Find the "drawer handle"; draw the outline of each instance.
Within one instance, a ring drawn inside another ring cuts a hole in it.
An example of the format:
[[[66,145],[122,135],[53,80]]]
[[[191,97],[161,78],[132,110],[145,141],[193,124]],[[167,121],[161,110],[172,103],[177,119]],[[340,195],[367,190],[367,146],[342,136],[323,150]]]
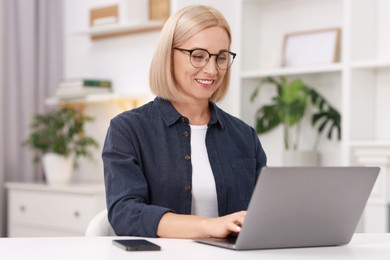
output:
[[[79,218],[80,216],[80,215],[79,211],[75,211],[74,213],[74,217]]]
[[[21,212],[25,212],[26,211],[26,207],[23,205],[22,204],[19,208],[19,209]]]

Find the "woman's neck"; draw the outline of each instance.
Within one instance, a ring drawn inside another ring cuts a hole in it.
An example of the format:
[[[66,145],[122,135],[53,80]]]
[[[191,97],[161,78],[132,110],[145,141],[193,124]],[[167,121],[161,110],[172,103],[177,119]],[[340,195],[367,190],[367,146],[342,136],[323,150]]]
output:
[[[194,103],[182,102],[172,101],[172,104],[177,111],[182,115],[189,119],[189,124],[192,125],[206,125],[209,123],[210,117],[210,112],[208,100],[207,102],[200,102]]]

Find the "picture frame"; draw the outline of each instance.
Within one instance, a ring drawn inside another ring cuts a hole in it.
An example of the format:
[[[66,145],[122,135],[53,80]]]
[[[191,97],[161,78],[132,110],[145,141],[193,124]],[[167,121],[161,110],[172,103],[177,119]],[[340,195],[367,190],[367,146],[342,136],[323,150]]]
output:
[[[165,22],[169,17],[170,13],[170,0],[149,0],[149,19],[153,21],[161,21]]]
[[[113,24],[118,22],[119,20],[119,9],[118,5],[112,5],[108,6],[92,8],[90,11],[90,16],[89,23],[90,27],[93,27],[101,25]]]
[[[341,28],[328,28],[330,29],[325,29],[301,32],[289,33],[284,36],[283,46],[282,63],[283,68],[284,67],[315,65],[324,65],[334,63],[339,61],[340,44]]]

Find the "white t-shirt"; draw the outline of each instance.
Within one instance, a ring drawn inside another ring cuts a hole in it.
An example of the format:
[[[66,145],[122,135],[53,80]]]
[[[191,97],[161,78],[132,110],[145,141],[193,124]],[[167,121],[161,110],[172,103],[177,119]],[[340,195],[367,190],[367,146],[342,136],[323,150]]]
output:
[[[197,126],[191,125],[191,150],[192,172],[192,208],[191,213],[195,215],[211,217],[218,217],[218,208],[216,188],[214,177],[210,164],[205,141],[207,129],[207,125]]]

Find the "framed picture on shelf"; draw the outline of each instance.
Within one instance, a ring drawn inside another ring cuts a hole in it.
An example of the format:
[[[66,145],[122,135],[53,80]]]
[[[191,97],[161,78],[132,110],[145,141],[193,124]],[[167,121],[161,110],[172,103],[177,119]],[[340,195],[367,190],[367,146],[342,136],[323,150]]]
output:
[[[97,7],[90,10],[90,27],[93,27],[102,25],[113,24],[118,23],[119,19],[119,12],[118,5],[109,5],[111,6]]]
[[[340,28],[333,28],[329,29],[325,29],[301,32],[289,33],[284,36],[282,59],[282,66],[286,67],[312,65],[322,65],[334,63],[339,61],[340,41],[340,36],[341,32]]]
[[[165,21],[169,18],[170,12],[170,0],[149,0],[149,19],[153,21],[157,20],[158,21]]]

